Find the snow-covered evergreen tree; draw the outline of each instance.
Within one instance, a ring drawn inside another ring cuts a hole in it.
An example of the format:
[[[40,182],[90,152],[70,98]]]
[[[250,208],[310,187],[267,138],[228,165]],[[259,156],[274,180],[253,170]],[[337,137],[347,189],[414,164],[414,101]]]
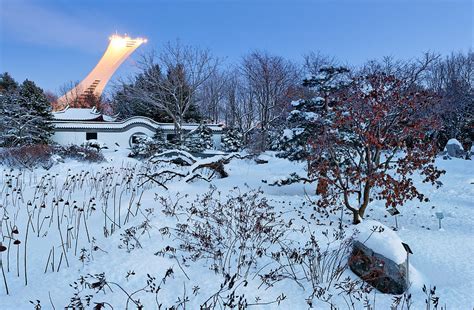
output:
[[[54,128],[51,122],[53,119],[51,112],[52,108],[50,103],[46,97],[43,90],[37,86],[33,81],[25,80],[19,88],[19,94],[22,99],[22,103],[30,113],[35,122],[36,130],[39,133],[32,140],[37,144],[47,144],[51,142],[50,139],[53,133]]]
[[[237,152],[241,150],[243,145],[243,136],[241,132],[236,128],[226,128],[223,133],[222,138],[222,146],[225,152]]]
[[[131,157],[140,157],[144,158],[152,156],[165,150],[169,149],[178,148],[174,144],[167,141],[164,133],[162,128],[158,127],[153,137],[144,136],[135,138],[135,143],[132,145],[131,152],[129,155]]]
[[[18,86],[18,83],[10,76],[8,72],[6,72],[0,75],[0,93],[11,93],[17,90]]]
[[[302,160],[308,157],[308,151],[311,146],[308,143],[308,139],[313,136],[318,134],[319,123],[324,120],[326,114],[330,112],[331,107],[337,101],[338,95],[338,91],[350,83],[349,70],[344,67],[335,67],[334,66],[321,68],[318,75],[312,76],[303,81],[303,86],[308,87],[310,91],[310,98],[297,100],[291,103],[292,107],[291,111],[287,119],[288,124],[288,128],[284,129],[278,142],[280,151],[279,156],[287,158],[291,160]]]
[[[135,141],[132,145],[131,150],[129,157],[135,157],[146,158],[151,156],[155,153],[159,152],[159,151],[156,147],[155,149],[154,139],[150,137],[146,136],[141,136],[143,137],[135,137]]]
[[[1,146],[8,147],[31,145],[40,143],[37,138],[43,133],[39,125],[41,120],[30,107],[24,104],[24,98],[20,96],[18,92],[15,92],[11,94],[5,94],[1,96],[1,105],[3,113],[2,118],[2,123]]]
[[[37,87],[33,82],[27,80],[19,86],[16,83],[8,74],[3,74],[0,79],[0,108],[1,112],[0,123],[1,134],[0,139],[0,145],[5,147],[31,145],[36,144],[49,144],[51,136],[53,132],[53,128],[50,122],[52,120],[51,107],[41,88]]]
[[[163,150],[168,148],[168,144],[166,138],[166,136],[162,128],[160,127],[159,126],[156,130],[155,134],[153,137],[153,142],[157,149]]]
[[[190,133],[189,134],[185,142],[185,146],[189,151],[194,152],[201,152],[207,149],[212,149],[213,145],[212,140],[212,129],[208,126],[204,124],[200,124],[197,129]]]

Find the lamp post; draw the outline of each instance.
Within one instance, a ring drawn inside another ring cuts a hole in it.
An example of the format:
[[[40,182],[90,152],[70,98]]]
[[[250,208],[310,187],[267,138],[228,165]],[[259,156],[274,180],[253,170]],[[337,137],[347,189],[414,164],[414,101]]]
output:
[[[406,273],[407,285],[407,289],[410,285],[409,276],[409,255],[413,253],[411,249],[408,244],[402,242],[402,246],[403,246],[407,254],[406,265]]]
[[[442,227],[441,222],[441,221],[444,217],[444,213],[442,212],[436,212],[435,214],[439,221],[439,229],[441,230]]]
[[[400,214],[399,210],[394,207],[392,208],[387,210],[390,214],[390,215],[394,216],[395,220],[396,228],[396,230],[398,230],[398,226],[397,215]]]

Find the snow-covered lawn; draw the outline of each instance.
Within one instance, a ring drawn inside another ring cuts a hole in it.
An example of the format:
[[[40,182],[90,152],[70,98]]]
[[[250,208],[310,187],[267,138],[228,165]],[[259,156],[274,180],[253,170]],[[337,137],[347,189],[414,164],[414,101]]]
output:
[[[225,277],[213,270],[212,259],[184,260],[190,254],[178,248],[182,242],[171,232],[178,224],[186,222],[185,209],[200,202],[199,197],[210,191],[210,186],[215,186],[214,199],[220,191],[222,202],[238,188],[241,193],[259,188],[278,218],[293,225],[284,231],[284,240],[295,246],[305,244],[312,232],[325,246],[324,231],[328,230],[330,239],[338,224],[339,212],[325,219],[313,210],[315,184],[294,184],[287,186],[269,186],[270,181],[287,176],[293,172],[304,174],[304,165],[277,158],[271,152],[260,156],[269,163],[257,164],[251,159],[233,159],[226,167],[229,178],[215,179],[210,183],[200,180],[190,183],[175,179],[167,184],[168,190],[149,182],[139,188],[145,179],[138,175],[155,169],[118,152],[106,153],[107,163],[93,164],[70,161],[53,166],[49,171],[41,169],[20,172],[3,167],[0,179],[0,216],[5,212],[2,224],[3,244],[11,250],[2,252],[2,261],[10,294],[6,296],[3,277],[0,282],[0,309],[31,309],[38,299],[44,309],[65,308],[77,294],[85,304],[91,294],[90,307],[103,302],[104,308],[109,309],[108,302],[116,309],[137,308],[135,302],[139,300],[147,309],[185,304],[187,309],[196,309],[220,289]],[[410,246],[414,253],[410,258],[411,270],[413,309],[424,308],[425,296],[421,289],[424,284],[429,287],[436,285],[436,295],[440,297],[440,304],[451,309],[471,309],[474,305],[474,265],[472,261],[474,253],[474,162],[458,159],[446,160],[438,159],[437,164],[447,172],[441,179],[444,185],[439,190],[424,184],[419,185],[431,200],[427,203],[411,202],[400,208],[398,237]],[[251,269],[247,277],[248,284],[241,278],[236,279],[236,295],[245,296],[248,304],[280,301],[260,306],[265,309],[308,309],[307,299],[312,292],[311,284],[307,281],[280,280],[268,288],[257,274],[263,274],[276,266],[264,254]],[[380,203],[374,203],[368,212],[368,218],[359,228],[362,232],[379,223],[392,228],[396,223]],[[374,290],[369,295],[372,305],[374,300],[377,309],[389,309],[393,296],[378,293]],[[178,203],[176,213],[166,215],[159,197]],[[99,283],[103,272],[108,285],[98,292],[83,283]],[[347,237],[354,228],[350,223],[351,217],[347,213],[344,217]],[[334,300],[341,309],[347,308],[343,295],[335,295]],[[439,230],[435,212],[444,211],[443,229]],[[312,303],[315,309],[330,308],[327,304],[314,298]],[[346,269],[341,278],[349,277],[357,279],[353,273]],[[226,299],[235,286],[219,295]],[[363,301],[356,301],[355,309],[363,308]],[[19,234],[10,235],[16,224]],[[268,251],[276,250],[276,245],[269,244]],[[27,286],[25,286],[25,263],[27,267]],[[20,246],[12,244],[15,239],[21,240]],[[134,294],[127,302],[127,294]],[[229,288],[229,281],[222,287]],[[107,229],[104,237],[104,222]],[[315,225],[318,218],[321,225]]]

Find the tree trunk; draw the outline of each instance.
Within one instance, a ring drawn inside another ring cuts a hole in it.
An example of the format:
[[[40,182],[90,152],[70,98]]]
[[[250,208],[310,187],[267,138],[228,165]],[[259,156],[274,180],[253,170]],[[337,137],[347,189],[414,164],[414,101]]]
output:
[[[354,210],[352,211],[353,213],[353,224],[356,225],[360,223],[361,222],[361,218],[359,214],[359,210]]]
[[[367,207],[370,201],[370,195],[371,187],[372,187],[369,180],[367,180],[367,181],[364,188],[363,197],[363,201],[361,206],[359,207],[358,214],[361,217],[359,218],[363,218]],[[370,157],[367,158],[370,159]]]
[[[358,211],[358,214],[360,218],[363,218],[364,216],[367,205],[362,206]]]

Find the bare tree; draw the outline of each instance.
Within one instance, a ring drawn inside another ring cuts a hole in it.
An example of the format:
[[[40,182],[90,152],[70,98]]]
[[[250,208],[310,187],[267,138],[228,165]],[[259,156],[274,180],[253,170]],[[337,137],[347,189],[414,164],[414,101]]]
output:
[[[76,87],[79,85],[79,81],[73,82],[75,81],[69,81],[60,86],[59,89],[58,99],[61,98],[61,103],[56,100],[53,104],[53,110],[57,111],[62,110],[67,107],[75,108],[76,107],[81,107],[79,103],[79,99],[81,94],[83,90],[79,87]]]
[[[125,96],[130,100],[138,100],[144,104],[153,106],[165,112],[172,120],[174,124],[176,137],[177,141],[182,141],[182,127],[186,114],[193,105],[199,104],[201,99],[198,95],[205,82],[209,80],[215,73],[219,64],[219,60],[211,55],[209,51],[187,45],[183,45],[178,41],[175,43],[167,43],[158,55],[154,52],[144,55],[140,63],[141,68],[143,71],[139,83],[135,83],[132,88],[130,85],[123,85]]]
[[[224,120],[227,127],[234,128],[238,128],[242,131],[242,112],[240,102],[239,89],[240,85],[238,73],[236,69],[228,74],[224,90]]]
[[[459,53],[454,53],[444,59],[439,59],[431,64],[425,78],[427,86],[442,96],[443,100],[442,108],[440,112],[443,118],[443,129],[439,137],[439,146],[443,147],[449,138],[454,138],[458,139],[463,143],[466,148],[470,148],[474,139],[474,102],[474,52],[468,52],[467,54]]]
[[[406,87],[409,88],[425,86],[426,76],[431,65],[437,61],[440,57],[440,55],[432,52],[425,52],[421,57],[410,60],[402,60],[396,59],[392,56],[386,56],[379,60],[369,60],[361,69],[359,73],[369,75],[383,73],[388,75],[392,75],[401,80],[406,81]]]
[[[332,57],[324,55],[318,51],[319,52],[311,52],[305,55],[304,56],[304,62],[303,67],[304,73],[310,76],[314,76],[318,75],[320,71],[323,67],[334,66],[338,65],[338,62]]]
[[[248,88],[243,79],[241,73],[238,68],[235,68],[229,72],[225,88],[224,107],[224,118],[226,126],[230,128],[236,128],[243,134],[244,144],[247,142],[248,135],[258,122],[258,115],[253,93],[248,91]]]
[[[260,129],[261,135],[259,143],[261,149],[266,149],[268,140],[268,132],[273,123],[282,117],[287,108],[289,100],[289,91],[296,81],[298,76],[296,66],[292,63],[279,56],[270,55],[269,53],[256,51],[244,57],[240,69],[248,94],[252,94],[258,115],[258,128]]]
[[[200,99],[202,103],[200,109],[204,117],[210,121],[216,123],[222,119],[224,107],[224,99],[226,94],[227,72],[221,71],[216,70],[212,76],[204,83],[200,95]]]
[[[48,101],[52,104],[57,101],[58,97],[56,94],[50,91],[45,91],[45,95]]]

